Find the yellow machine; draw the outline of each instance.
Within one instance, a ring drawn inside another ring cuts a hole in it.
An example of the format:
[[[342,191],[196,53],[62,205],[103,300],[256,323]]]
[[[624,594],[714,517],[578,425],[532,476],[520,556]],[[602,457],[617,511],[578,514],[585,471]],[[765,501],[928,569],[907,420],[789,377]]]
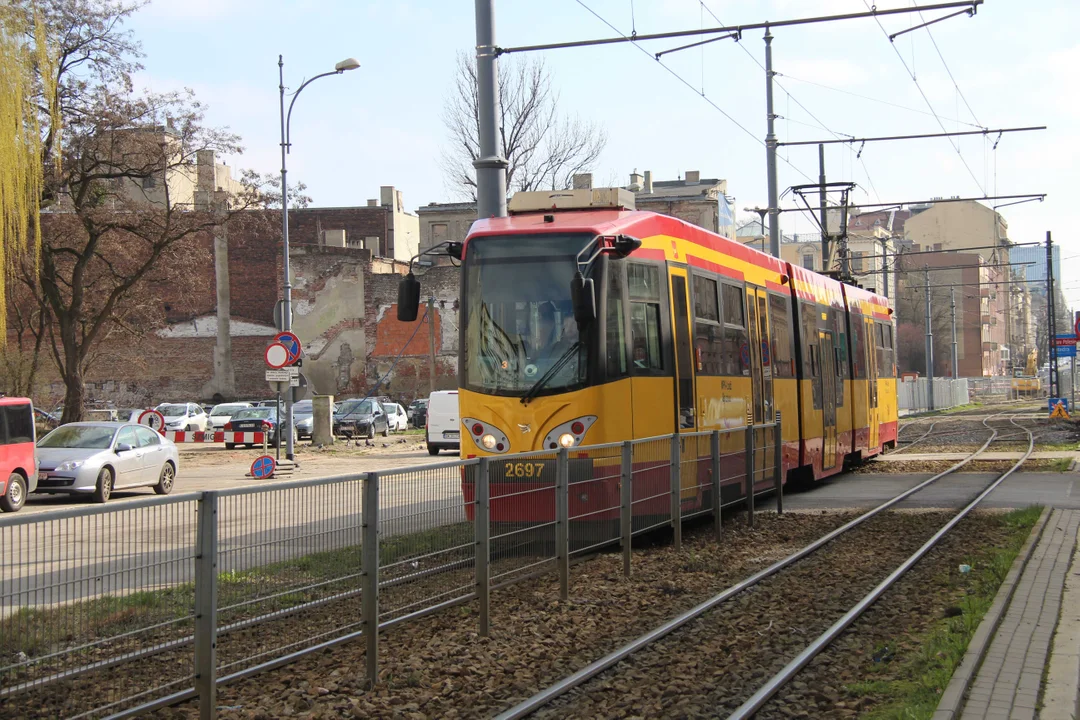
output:
[[[1032,349],[1027,358],[1026,368],[1023,369],[1017,368],[1014,371],[1014,376],[1012,380],[1012,387],[1013,391],[1020,395],[1029,397],[1037,395],[1041,389],[1041,383],[1037,375],[1037,350]]]

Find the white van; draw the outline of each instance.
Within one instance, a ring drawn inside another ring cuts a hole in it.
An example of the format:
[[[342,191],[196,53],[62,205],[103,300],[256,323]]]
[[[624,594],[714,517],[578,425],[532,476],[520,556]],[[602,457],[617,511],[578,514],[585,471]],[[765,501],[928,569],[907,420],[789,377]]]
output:
[[[426,430],[427,449],[430,455],[437,455],[440,449],[460,449],[460,429],[458,405],[458,391],[436,391],[429,396]]]

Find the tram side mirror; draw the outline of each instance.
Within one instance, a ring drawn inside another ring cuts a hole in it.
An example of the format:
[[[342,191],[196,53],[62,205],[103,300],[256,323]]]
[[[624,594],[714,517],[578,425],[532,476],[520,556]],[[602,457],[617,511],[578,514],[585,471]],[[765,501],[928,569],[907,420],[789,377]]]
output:
[[[463,256],[464,244],[460,242],[448,242],[446,251],[447,255],[456,260],[461,261]]]
[[[583,277],[581,273],[577,272],[571,281],[571,296],[575,320],[580,325],[584,325],[596,319],[596,311],[593,279]]]
[[[411,271],[399,283],[398,293],[397,316],[398,320],[404,322],[413,322],[417,318],[420,301],[420,293],[421,287],[419,281]]]

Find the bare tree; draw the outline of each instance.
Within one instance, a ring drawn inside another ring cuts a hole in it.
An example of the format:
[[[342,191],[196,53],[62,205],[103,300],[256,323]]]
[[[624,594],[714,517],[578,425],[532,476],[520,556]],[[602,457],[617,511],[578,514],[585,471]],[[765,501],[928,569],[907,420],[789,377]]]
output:
[[[176,197],[177,188],[198,186],[200,153],[235,154],[241,151],[237,135],[203,124],[204,109],[191,92],[135,93],[130,75],[139,68],[140,46],[121,25],[137,6],[116,0],[22,0],[28,12],[39,11],[47,28],[46,40],[57,62],[39,66],[39,72],[53,74],[37,83],[39,88],[55,88],[55,102],[41,98],[42,162],[45,172],[40,258],[23,257],[21,276],[39,309],[38,321],[28,325],[54,361],[65,385],[63,422],[81,419],[86,398],[85,373],[104,356],[124,357],[124,346],[133,346],[136,337],[164,322],[162,296],[181,295],[191,286],[198,262],[208,262],[206,237],[220,224],[260,220],[264,215],[241,212],[266,203],[265,189],[251,186],[228,198],[209,190]]]
[[[553,90],[551,74],[541,60],[503,59],[499,65],[499,91],[501,99],[500,132],[503,156],[508,160],[507,177],[507,192],[569,188],[574,174],[591,170],[606,145],[606,132],[594,122],[559,114],[559,94]],[[446,184],[455,195],[476,200],[475,171],[472,164],[479,156],[479,132],[476,66],[474,58],[460,52],[457,57],[458,71],[453,89],[444,106],[443,120],[450,137],[450,145],[444,150],[442,161]]]

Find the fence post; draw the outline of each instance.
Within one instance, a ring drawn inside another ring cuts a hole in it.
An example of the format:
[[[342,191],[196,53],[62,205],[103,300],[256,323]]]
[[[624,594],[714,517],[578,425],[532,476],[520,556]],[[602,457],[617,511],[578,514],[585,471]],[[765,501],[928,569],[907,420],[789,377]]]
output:
[[[490,634],[490,523],[489,457],[480,457],[476,469],[475,496],[475,532],[476,546],[475,555],[476,590],[479,602],[479,635],[487,638]]]
[[[620,521],[621,541],[623,557],[623,572],[625,577],[631,577],[632,508],[633,496],[632,490],[633,474],[632,469],[633,443],[625,440],[622,445],[621,466],[621,508]]]
[[[213,720],[216,716],[216,640],[218,580],[217,575],[217,492],[207,491],[202,493],[197,505],[197,548],[195,564],[195,616],[194,643],[195,665],[195,687],[198,694],[200,720]]]
[[[559,449],[557,460],[556,499],[556,553],[560,584],[560,598],[565,601],[569,599],[569,535],[568,528],[569,512],[568,508],[569,464],[568,449],[564,447]]]
[[[681,524],[681,435],[673,434],[671,441],[670,461],[671,499],[670,511],[674,537],[674,546],[676,551],[681,550],[682,541]]]
[[[752,528],[754,524],[754,502],[755,458],[754,425],[750,422],[746,425],[745,438],[745,475],[744,479],[745,499],[748,521],[748,526]]]
[[[712,506],[714,518],[714,529],[717,541],[720,542],[722,537],[721,498],[720,455],[720,436],[719,431],[714,430],[710,436],[711,479],[712,489]]]
[[[376,687],[378,672],[378,613],[379,549],[379,473],[373,472],[365,475],[363,480],[362,517],[363,536],[362,541],[362,579],[361,606],[363,626],[363,633],[366,638],[366,675],[369,688]]]
[[[781,415],[778,411],[775,416],[774,431],[774,456],[775,490],[778,515],[783,514],[783,482],[784,478],[783,467],[783,445]]]

